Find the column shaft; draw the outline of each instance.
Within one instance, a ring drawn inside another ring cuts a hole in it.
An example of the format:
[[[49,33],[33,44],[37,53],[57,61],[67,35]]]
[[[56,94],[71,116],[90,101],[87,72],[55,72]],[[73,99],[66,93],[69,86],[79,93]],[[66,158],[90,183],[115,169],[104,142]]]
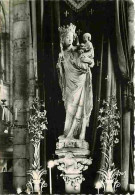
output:
[[[18,116],[17,120],[19,125],[26,125],[27,123],[28,98],[28,54],[29,40],[29,36],[28,9],[27,0],[13,0],[13,47],[14,45],[13,52],[13,69],[14,89],[13,87],[14,93],[13,92],[14,100],[14,110],[17,109]],[[27,134],[25,130],[25,128],[15,128],[14,130],[13,147],[13,184],[15,188],[15,189],[20,188],[23,190],[26,188],[26,139]]]

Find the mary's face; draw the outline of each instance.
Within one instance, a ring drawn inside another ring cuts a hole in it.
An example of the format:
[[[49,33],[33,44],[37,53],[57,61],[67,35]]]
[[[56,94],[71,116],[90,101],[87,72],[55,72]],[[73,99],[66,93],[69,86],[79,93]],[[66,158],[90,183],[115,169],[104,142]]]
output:
[[[64,41],[65,46],[69,46],[72,45],[73,41],[73,33],[70,32],[65,36]]]

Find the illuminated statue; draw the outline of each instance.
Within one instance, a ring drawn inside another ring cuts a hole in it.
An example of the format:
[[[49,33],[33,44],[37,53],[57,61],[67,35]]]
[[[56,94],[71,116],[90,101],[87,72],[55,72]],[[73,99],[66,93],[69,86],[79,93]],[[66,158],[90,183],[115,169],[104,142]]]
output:
[[[91,42],[91,34],[90,33],[87,33],[83,34],[83,39],[84,43],[81,43],[79,47],[79,49],[80,47],[79,52],[81,54],[80,57],[82,62],[84,58],[87,59],[85,58],[90,58],[91,59],[91,63],[90,67],[93,67],[94,65],[94,58],[93,60],[94,56],[94,51],[93,46]]]
[[[89,124],[90,117],[93,106],[92,80],[91,68],[94,66],[94,62],[93,58],[94,56],[94,52],[90,38],[88,41],[88,33],[84,34],[83,38],[85,43],[75,46],[73,45],[73,41],[77,38],[75,31],[76,27],[72,24],[69,25],[59,28],[60,36],[60,44],[61,50],[58,61],[57,65],[59,77],[59,81],[62,92],[63,99],[66,112],[66,116],[64,130],[64,135],[60,136],[59,139],[71,138],[72,139],[74,138],[84,140],[85,138],[86,128]]]

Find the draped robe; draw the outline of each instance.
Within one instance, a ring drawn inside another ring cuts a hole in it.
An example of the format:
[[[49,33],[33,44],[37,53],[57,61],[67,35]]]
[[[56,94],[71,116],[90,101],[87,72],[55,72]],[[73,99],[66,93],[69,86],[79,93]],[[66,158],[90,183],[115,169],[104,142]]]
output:
[[[87,127],[89,124],[89,120],[92,108],[93,108],[93,103],[92,82],[92,76],[90,68],[87,63],[82,62],[77,51],[74,46],[68,51],[64,51],[64,54],[62,58],[59,58],[58,62],[57,67],[59,71],[59,81],[62,92],[63,99],[66,112],[65,126],[64,129],[64,136],[68,136],[70,132],[73,136],[79,136],[82,130],[83,119],[85,118],[86,119],[86,123]]]

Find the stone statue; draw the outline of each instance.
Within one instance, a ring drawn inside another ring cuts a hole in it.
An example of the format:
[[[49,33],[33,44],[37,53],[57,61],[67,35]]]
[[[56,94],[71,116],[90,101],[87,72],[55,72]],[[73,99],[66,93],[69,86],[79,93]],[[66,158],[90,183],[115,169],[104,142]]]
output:
[[[94,58],[93,60],[94,56],[94,50],[93,46],[91,42],[91,34],[90,33],[87,33],[83,34],[83,39],[84,43],[81,43],[79,47],[80,48],[79,51],[81,55],[80,57],[83,62],[83,58],[86,58],[84,59],[89,58],[91,59],[91,67],[95,66],[94,65]]]
[[[59,27],[60,37],[60,44],[61,50],[59,54],[59,57],[57,65],[59,77],[59,83],[62,91],[62,95],[66,112],[65,124],[64,129],[64,134],[58,138],[61,139],[75,139],[73,138],[84,140],[85,138],[86,128],[89,124],[90,117],[93,106],[92,80],[91,68],[94,66],[94,62],[93,58],[94,56],[94,52],[92,44],[90,41],[91,37],[89,33],[85,33],[83,36],[84,43],[77,45],[72,45],[77,36],[75,32],[76,26],[70,23],[70,25]]]

